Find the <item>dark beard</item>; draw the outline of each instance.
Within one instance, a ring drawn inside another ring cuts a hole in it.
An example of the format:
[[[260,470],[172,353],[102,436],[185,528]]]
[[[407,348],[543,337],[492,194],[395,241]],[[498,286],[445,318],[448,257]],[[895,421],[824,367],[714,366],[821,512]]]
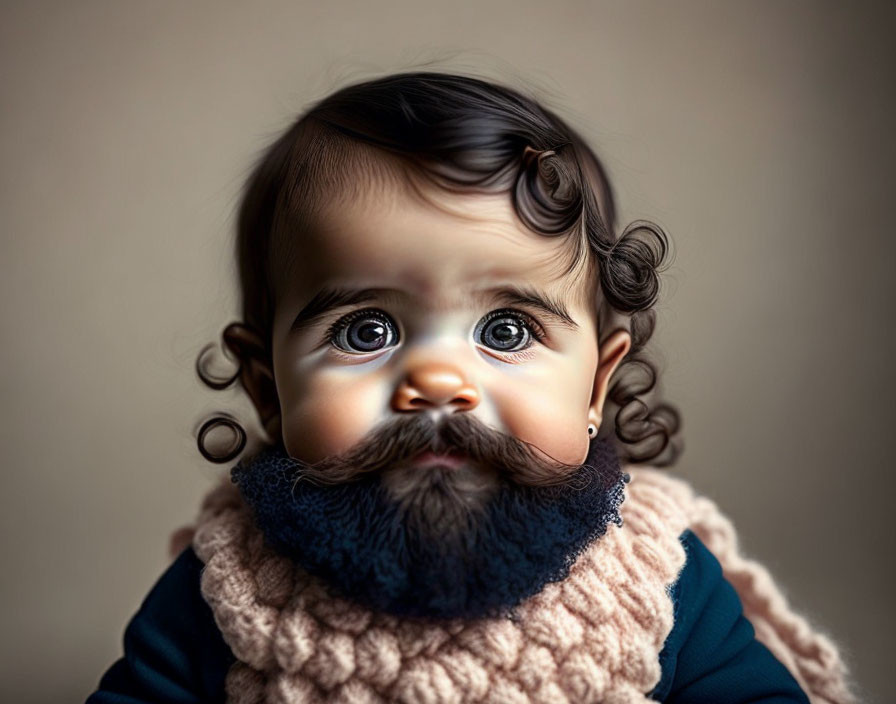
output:
[[[616,451],[608,441],[593,439],[583,465],[548,464],[515,438],[492,431],[462,412],[448,416],[437,426],[422,414],[403,417],[379,430],[349,456],[361,462],[352,474],[344,456],[312,465],[290,458],[281,444],[273,446],[233,468],[232,476],[270,547],[288,557],[332,587],[336,594],[375,610],[406,618],[465,619],[508,616],[513,608],[551,582],[564,580],[579,554],[611,524],[622,525],[619,510],[628,476],[621,471]],[[462,468],[411,468],[405,460],[427,446],[437,452],[464,451],[472,460]],[[341,484],[327,483],[326,466],[341,477]],[[482,457],[491,457],[497,463],[483,464]]]

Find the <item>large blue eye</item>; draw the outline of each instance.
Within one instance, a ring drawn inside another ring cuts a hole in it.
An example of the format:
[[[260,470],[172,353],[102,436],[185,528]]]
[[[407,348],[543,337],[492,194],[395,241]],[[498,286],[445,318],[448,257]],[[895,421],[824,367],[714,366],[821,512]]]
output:
[[[354,312],[342,318],[330,328],[329,338],[332,344],[345,351],[355,353],[366,353],[375,352],[395,345],[399,338],[397,327],[389,316],[384,312],[372,309]]]
[[[508,311],[497,311],[489,314],[483,319],[477,327],[475,335],[481,344],[500,351],[510,352],[525,349],[530,346],[533,335],[527,320],[519,314]]]

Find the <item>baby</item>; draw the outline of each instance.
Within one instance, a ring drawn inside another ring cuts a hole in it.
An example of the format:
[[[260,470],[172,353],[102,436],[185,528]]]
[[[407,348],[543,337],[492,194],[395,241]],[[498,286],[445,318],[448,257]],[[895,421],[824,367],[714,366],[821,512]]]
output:
[[[111,667],[87,702],[639,702],[853,702],[837,648],[790,609],[763,566],[742,558],[733,527],[713,503],[658,466],[674,463],[679,451],[677,411],[649,399],[657,374],[642,352],[653,331],[653,310],[668,239],[659,227],[639,220],[617,234],[612,192],[600,161],[579,136],[552,112],[515,90],[465,76],[411,72],[349,86],[315,104],[265,152],[247,183],[239,214],[237,249],[244,319],[225,328],[222,341],[241,365],[233,380],[215,380],[198,359],[200,377],[217,389],[237,380],[251,399],[267,436],[248,450],[244,428],[226,414],[209,420],[199,432],[199,449],[211,461],[228,462],[242,456],[227,482],[208,493],[195,526],[175,538],[177,556],[126,629],[124,657]],[[237,443],[226,452],[209,448],[212,429],[232,429]]]

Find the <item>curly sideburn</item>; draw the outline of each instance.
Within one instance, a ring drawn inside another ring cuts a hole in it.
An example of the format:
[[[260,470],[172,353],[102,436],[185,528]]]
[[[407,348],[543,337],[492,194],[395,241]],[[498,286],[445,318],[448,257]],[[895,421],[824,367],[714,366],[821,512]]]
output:
[[[586,257],[596,277],[600,335],[611,333],[610,316],[626,321],[633,341],[609,384],[606,420],[615,406],[614,429],[604,420],[599,434],[613,440],[624,462],[671,466],[681,452],[679,411],[666,403],[652,402],[658,371],[643,351],[655,328],[654,304],[659,294],[659,275],[670,248],[667,236],[659,226],[639,219],[616,236],[613,192],[599,158],[563,120],[531,98],[509,88],[472,77],[430,72],[412,72],[392,75],[346,87],[313,105],[262,154],[246,183],[239,209],[236,244],[243,322],[267,341],[269,361],[273,314],[285,262],[294,254],[296,236],[312,213],[336,193],[361,189],[383,174],[382,161],[388,157],[445,189],[467,192],[509,192],[519,218],[534,231],[544,236],[569,238],[571,255],[567,275]],[[247,433],[233,416],[221,412],[205,422],[198,432],[199,451],[211,462],[229,462],[243,452]],[[210,342],[198,355],[195,368],[201,380],[212,389],[224,389],[240,377],[216,378],[207,369],[215,344]],[[228,427],[235,439],[229,448],[213,451],[206,447],[211,430]]]

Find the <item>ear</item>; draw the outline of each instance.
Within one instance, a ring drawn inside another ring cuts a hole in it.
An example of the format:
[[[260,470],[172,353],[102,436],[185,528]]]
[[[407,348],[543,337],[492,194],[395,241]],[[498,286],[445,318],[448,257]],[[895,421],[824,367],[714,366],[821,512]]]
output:
[[[241,323],[231,323],[224,331],[222,336],[225,346],[238,360],[240,365],[239,380],[248,394],[259,416],[261,423],[269,437],[274,440],[281,436],[280,410],[272,366],[272,360],[267,344],[255,330]]]
[[[616,330],[600,346],[598,352],[599,357],[596,371],[588,421],[600,428],[604,403],[607,394],[609,380],[616,369],[631,347],[631,336],[626,330]]]

